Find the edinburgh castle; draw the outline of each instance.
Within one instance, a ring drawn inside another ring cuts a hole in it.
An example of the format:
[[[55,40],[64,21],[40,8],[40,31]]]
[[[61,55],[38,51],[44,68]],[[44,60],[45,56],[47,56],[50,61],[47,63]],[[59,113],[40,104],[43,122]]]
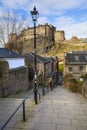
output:
[[[47,23],[44,25],[38,25],[36,28],[37,45],[37,50],[40,54],[44,52],[49,51],[55,44],[55,42],[60,42],[65,40],[65,32],[62,30],[56,30],[56,27],[52,26],[54,25],[50,25]],[[33,27],[29,27],[26,29],[22,30],[20,34],[18,35],[14,34],[10,34],[9,37],[9,41],[13,41],[17,42],[18,41],[22,41],[24,43],[23,48],[24,48],[23,53],[25,53],[33,50],[33,46],[32,42],[33,44],[34,35],[34,31]]]

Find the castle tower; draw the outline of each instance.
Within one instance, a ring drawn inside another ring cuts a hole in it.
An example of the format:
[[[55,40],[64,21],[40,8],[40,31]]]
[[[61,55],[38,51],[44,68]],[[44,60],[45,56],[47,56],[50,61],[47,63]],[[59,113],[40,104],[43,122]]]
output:
[[[65,32],[62,30],[58,30],[56,31],[55,32],[55,40],[56,42],[60,41],[64,41],[65,39]]]

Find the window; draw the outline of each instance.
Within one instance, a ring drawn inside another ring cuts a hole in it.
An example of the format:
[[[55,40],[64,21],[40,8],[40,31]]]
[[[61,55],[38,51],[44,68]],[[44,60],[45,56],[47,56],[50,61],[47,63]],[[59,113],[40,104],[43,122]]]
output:
[[[77,56],[75,56],[75,60],[78,61],[79,59],[79,57]]]
[[[87,61],[87,54],[85,57]]]
[[[83,71],[83,66],[79,66],[79,70],[82,71]]]
[[[68,68],[70,73],[72,71],[72,67],[71,67]]]

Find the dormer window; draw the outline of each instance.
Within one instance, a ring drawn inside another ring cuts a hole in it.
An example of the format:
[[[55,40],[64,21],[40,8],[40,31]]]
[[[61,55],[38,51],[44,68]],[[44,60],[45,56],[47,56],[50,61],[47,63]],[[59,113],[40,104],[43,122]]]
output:
[[[75,61],[78,61],[79,60],[79,56],[75,56]]]
[[[86,61],[87,59],[87,54],[85,57]]]
[[[9,56],[11,56],[11,51],[9,49]]]

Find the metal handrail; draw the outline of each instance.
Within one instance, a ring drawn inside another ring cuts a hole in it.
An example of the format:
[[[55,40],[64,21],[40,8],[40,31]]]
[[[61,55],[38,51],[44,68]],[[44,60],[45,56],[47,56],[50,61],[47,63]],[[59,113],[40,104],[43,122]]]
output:
[[[23,105],[23,121],[25,121],[25,98],[22,102],[13,113],[8,119],[5,123],[0,129],[1,130],[3,130],[8,123],[12,118],[22,105]]]
[[[0,129],[1,130],[3,130],[9,122],[19,109],[23,104],[23,121],[26,121],[25,116],[25,102],[28,98],[30,95],[26,96],[25,98],[16,109],[13,113],[4,124]],[[39,96],[39,101],[41,98],[41,94],[39,93],[38,92]]]

